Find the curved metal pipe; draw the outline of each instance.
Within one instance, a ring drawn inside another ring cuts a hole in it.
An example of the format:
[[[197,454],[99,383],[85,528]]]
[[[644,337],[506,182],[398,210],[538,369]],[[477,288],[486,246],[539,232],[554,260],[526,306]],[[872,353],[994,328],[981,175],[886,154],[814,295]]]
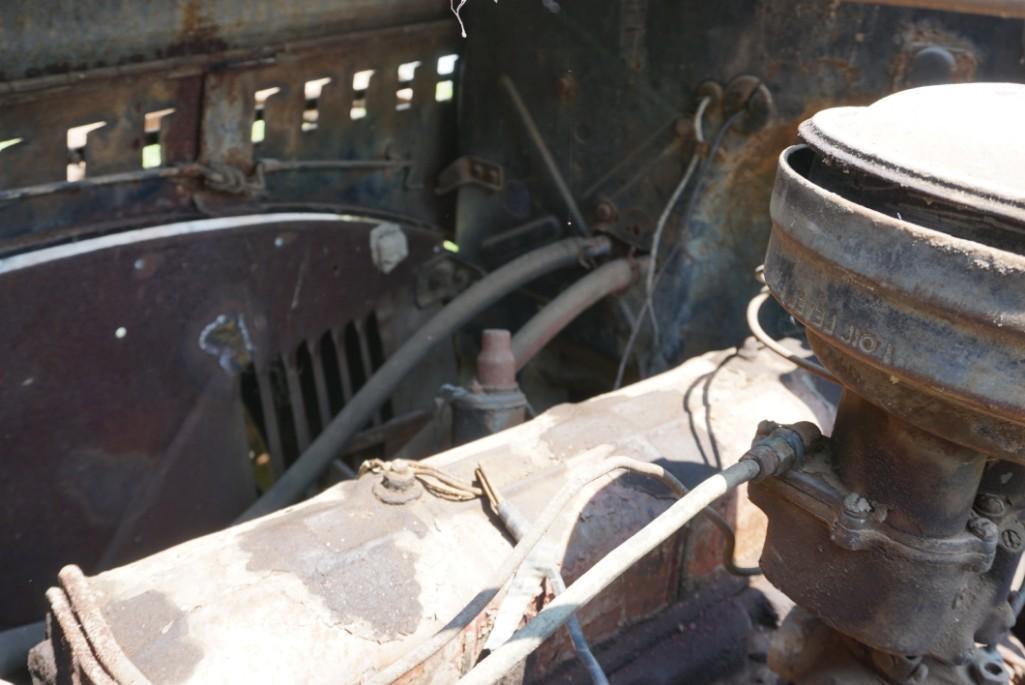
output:
[[[648,259],[635,260],[619,259],[607,263],[578,280],[546,305],[517,332],[511,343],[517,371],[521,369],[560,332],[581,314],[606,296],[624,290],[634,283],[645,268]]]
[[[770,298],[770,293],[765,290],[758,294],[750,301],[746,310],[746,318],[749,329],[755,339],[771,351],[789,361],[797,366],[833,383],[839,383],[835,377],[824,367],[811,359],[805,358],[791,352],[770,336],[762,327],[759,320],[760,307]]]

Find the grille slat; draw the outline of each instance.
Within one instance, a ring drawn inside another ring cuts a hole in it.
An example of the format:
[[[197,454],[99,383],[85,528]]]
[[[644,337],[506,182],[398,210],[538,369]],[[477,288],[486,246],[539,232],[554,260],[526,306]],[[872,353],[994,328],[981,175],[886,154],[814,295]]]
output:
[[[384,354],[375,313],[371,313],[367,319],[354,321],[325,331],[321,336],[302,342],[292,351],[274,358],[267,368],[246,371],[256,381],[242,387],[243,399],[255,420],[267,446],[275,474],[279,474],[300,455],[383,362]],[[389,404],[380,410],[369,425],[379,426],[391,416]]]
[[[327,386],[326,373],[323,362],[323,349],[322,340],[318,343],[311,345],[312,371],[316,392],[319,414],[322,428],[333,418],[333,414],[330,409]]]
[[[284,360],[285,374],[289,399],[289,406],[291,410],[297,445],[300,452],[306,449],[310,442],[310,426],[302,391],[296,355],[285,355]]]
[[[262,418],[261,427],[263,436],[268,449],[273,473],[277,475],[283,472],[284,468],[283,457],[284,452],[280,428],[278,422],[269,369],[263,369],[256,374]]]

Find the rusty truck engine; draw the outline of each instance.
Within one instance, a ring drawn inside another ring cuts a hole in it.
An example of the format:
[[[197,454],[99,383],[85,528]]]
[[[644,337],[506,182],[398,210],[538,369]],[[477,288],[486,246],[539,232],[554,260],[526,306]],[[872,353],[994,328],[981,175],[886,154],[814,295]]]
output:
[[[1025,0],[164,0],[0,2],[0,682],[42,685],[317,683],[364,685],[1007,685],[1025,682],[1025,22]]]

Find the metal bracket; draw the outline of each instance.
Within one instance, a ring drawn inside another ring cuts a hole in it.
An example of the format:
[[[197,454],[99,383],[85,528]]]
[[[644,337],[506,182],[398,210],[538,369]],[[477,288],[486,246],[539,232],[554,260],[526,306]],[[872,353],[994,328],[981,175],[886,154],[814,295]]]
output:
[[[477,185],[494,192],[501,191],[504,186],[504,170],[500,165],[475,157],[466,156],[458,158],[438,175],[435,193],[439,195],[445,194],[466,185]]]

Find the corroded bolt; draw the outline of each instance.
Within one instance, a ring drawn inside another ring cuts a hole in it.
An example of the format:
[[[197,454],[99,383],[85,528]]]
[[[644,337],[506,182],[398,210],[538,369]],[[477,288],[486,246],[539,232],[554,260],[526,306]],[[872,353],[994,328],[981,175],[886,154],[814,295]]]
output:
[[[1002,516],[1006,510],[1005,502],[998,496],[990,494],[981,494],[976,498],[975,505],[975,509],[980,513],[988,517],[997,517]]]
[[[968,521],[967,527],[969,531],[974,535],[985,541],[995,540],[998,535],[998,530],[995,524],[987,518],[981,517],[974,517]]]
[[[871,503],[863,496],[857,493],[852,492],[845,497],[843,503],[844,511],[849,515],[856,518],[867,518],[872,510]]]
[[[394,462],[383,472],[382,485],[387,489],[399,492],[407,491],[415,485],[416,477],[409,465],[403,462]]]

